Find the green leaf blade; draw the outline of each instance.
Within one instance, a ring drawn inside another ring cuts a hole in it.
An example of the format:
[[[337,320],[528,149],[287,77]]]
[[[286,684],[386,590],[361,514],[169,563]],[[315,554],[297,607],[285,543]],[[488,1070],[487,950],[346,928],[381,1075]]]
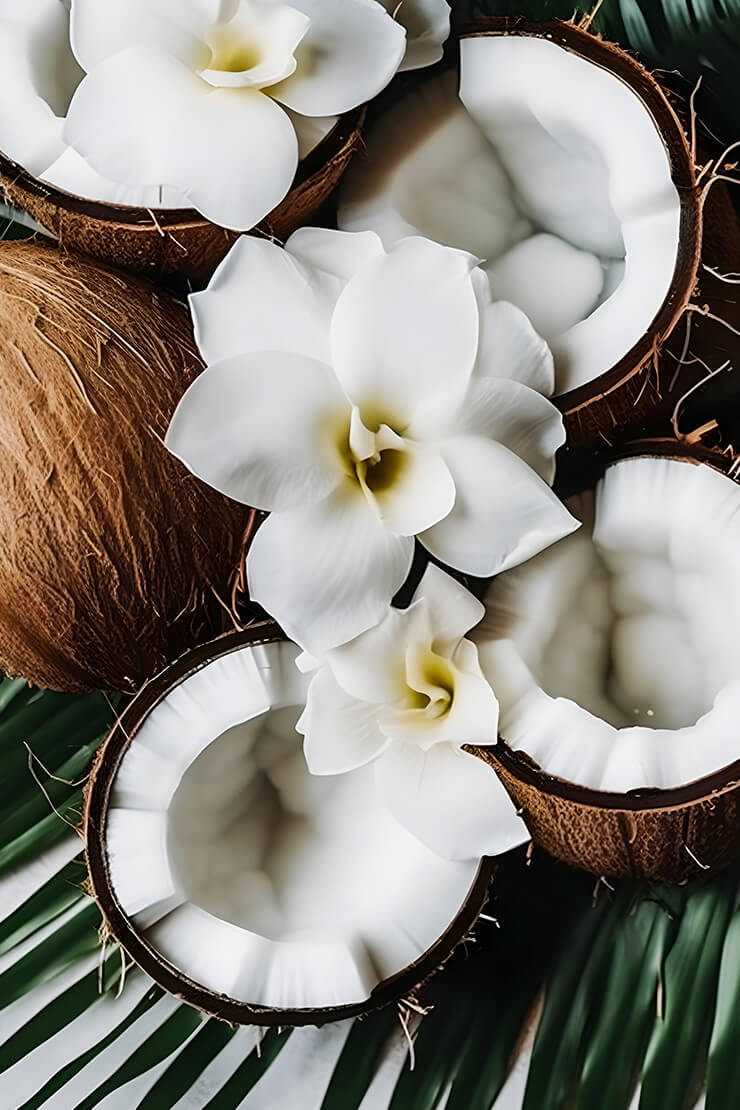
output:
[[[290,1028],[280,1030],[270,1029],[262,1040],[260,1045],[251,1052],[224,1085],[209,1101],[203,1110],[237,1110],[248,1094],[272,1065],[286,1044],[292,1032]]]

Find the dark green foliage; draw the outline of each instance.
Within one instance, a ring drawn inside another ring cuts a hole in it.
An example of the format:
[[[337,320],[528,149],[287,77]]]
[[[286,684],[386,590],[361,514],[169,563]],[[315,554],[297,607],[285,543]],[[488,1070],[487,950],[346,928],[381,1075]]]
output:
[[[732,873],[695,888],[664,891],[626,883],[613,890],[536,853],[532,862],[519,850],[502,859],[493,883],[492,899],[473,941],[467,942],[418,996],[425,1013],[415,1036],[413,1069],[409,1057],[398,1078],[391,1110],[434,1110],[449,1090],[447,1110],[489,1110],[504,1083],[521,1029],[543,989],[545,998],[532,1051],[524,1103],[526,1110],[627,1110],[638,1082],[642,1082],[642,1110],[681,1110],[707,1077],[709,1110],[730,1110],[740,1104],[740,914],[735,908],[738,877]],[[5,786],[15,838],[0,849],[0,870],[47,846],[50,836],[71,836],[29,773],[24,739],[43,752],[55,770],[85,770],[100,734],[116,712],[101,696],[67,698],[0,681],[0,761],[5,760],[16,789]],[[99,949],[99,912],[81,891],[85,870],[78,856],[0,923],[0,955],[24,943],[26,953],[0,975],[0,1003],[6,1005]],[[181,1005],[80,1106],[92,1108],[101,1098],[171,1057],[168,1067],[140,1102],[141,1110],[158,1110],[175,1104],[232,1038],[234,1030]],[[398,1013],[393,1008],[354,1023],[330,1079],[321,1110],[357,1110],[390,1041],[403,1037]],[[33,1051],[120,985],[121,954],[114,949],[98,970],[83,975],[0,1046],[0,1072]],[[113,1030],[59,1070],[24,1106],[31,1110],[58,1096],[65,1084],[160,1001],[164,993],[153,985],[133,1008],[124,990],[120,1020]],[[290,1032],[271,1030],[212,1097],[209,1110],[235,1110],[277,1058]],[[51,780],[36,771],[61,812],[76,813],[81,801],[81,789]],[[403,1012],[412,1025],[419,1020],[411,1008]]]

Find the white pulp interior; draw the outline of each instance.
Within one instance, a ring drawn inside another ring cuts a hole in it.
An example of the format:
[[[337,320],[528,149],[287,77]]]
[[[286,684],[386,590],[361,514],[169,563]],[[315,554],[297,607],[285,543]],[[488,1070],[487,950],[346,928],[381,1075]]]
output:
[[[620,792],[642,787],[667,788],[683,785],[723,768],[740,756],[740,638],[740,486],[711,467],[673,459],[637,458],[612,464],[594,492],[572,499],[568,506],[584,523],[581,529],[525,564],[497,578],[489,589],[484,623],[476,631],[483,668],[501,703],[500,733],[513,748],[525,751],[545,770],[561,778],[596,789]]]
[[[339,223],[345,230],[375,229],[388,245],[407,235],[420,234],[473,253],[483,260],[495,299],[510,300],[523,309],[554,350],[558,394],[584,384],[613,366],[645,333],[666,297],[676,264],[681,209],[666,151],[649,111],[627,85],[608,71],[550,40],[511,35],[462,40],[458,98],[456,75],[451,73],[422,85],[387,113],[370,133],[367,159],[358,158],[343,184]]]
[[[111,881],[120,905],[135,927],[167,961],[201,986],[245,1003],[286,1009],[328,1007],[362,1002],[378,984],[416,961],[443,934],[466,900],[478,869],[478,861],[450,862],[434,855],[393,819],[377,799],[372,766],[341,776],[317,777],[309,775],[295,725],[305,702],[306,678],[293,667],[298,648],[287,643],[243,649],[214,661],[183,682],[155,708],[135,736],[122,761],[113,786],[106,836]]]

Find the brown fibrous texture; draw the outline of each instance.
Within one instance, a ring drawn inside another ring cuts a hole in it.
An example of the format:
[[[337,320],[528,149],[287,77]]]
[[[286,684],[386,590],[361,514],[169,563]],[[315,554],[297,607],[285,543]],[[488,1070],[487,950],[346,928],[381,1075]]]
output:
[[[62,247],[85,253],[122,268],[158,276],[177,275],[202,280],[208,278],[239,235],[210,222],[193,210],[148,210],[92,201],[63,192],[31,176],[21,167],[0,154],[0,191],[8,203],[24,210],[58,238]],[[363,108],[343,116],[337,126],[302,163],[291,191],[253,232],[268,239],[284,240],[297,228],[319,218],[362,139]]]
[[[0,668],[43,687],[76,692],[93,689],[133,691],[186,648],[222,630],[221,598],[228,595],[228,580],[237,565],[247,511],[205,487],[168,453],[162,441],[172,414],[185,389],[202,370],[186,307],[147,283],[32,241],[0,246],[0,358],[3,388],[0,440]]]
[[[672,804],[646,800],[644,806],[627,794],[620,799],[564,784],[564,793],[545,774],[527,767],[526,762],[509,750],[476,748],[473,753],[493,767],[517,806],[535,842],[553,856],[574,867],[612,878],[644,879],[669,885],[704,877],[734,862],[740,854],[740,773],[721,786],[709,787],[695,799]]]

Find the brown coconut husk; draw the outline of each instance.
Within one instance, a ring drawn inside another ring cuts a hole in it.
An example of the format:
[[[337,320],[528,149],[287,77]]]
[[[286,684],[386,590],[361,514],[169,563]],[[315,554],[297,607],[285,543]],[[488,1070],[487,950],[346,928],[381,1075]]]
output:
[[[694,311],[688,314],[685,323],[668,346],[664,375],[667,379],[666,405],[671,417],[671,430],[679,439],[721,449],[736,458],[736,444],[740,444],[740,279],[740,223],[726,186],[717,183],[708,197],[705,212],[705,247]]]
[[[317,1026],[364,1015],[413,995],[413,991],[435,974],[465,939],[486,902],[493,870],[493,860],[483,859],[474,882],[459,913],[439,939],[416,962],[380,983],[365,1001],[333,1008],[276,1009],[244,1003],[204,988],[162,957],[136,928],[120,906],[111,880],[106,849],[106,827],[112,787],[123,756],[151,712],[182,682],[205,665],[242,648],[286,640],[285,635],[272,620],[264,620],[247,629],[223,635],[216,640],[191,651],[156,676],[140,692],[114,726],[98,756],[86,788],[83,821],[87,862],[92,892],[101,911],[106,932],[117,941],[134,962],[170,994],[209,1015],[234,1024],[269,1026]]]
[[[637,95],[652,117],[669,157],[672,179],[680,197],[681,213],[679,249],[671,286],[648,331],[615,365],[592,381],[554,398],[564,417],[569,443],[574,446],[625,441],[661,401],[657,369],[661,349],[688,309],[695,291],[701,256],[703,192],[699,184],[692,145],[677,114],[657,78],[618,45],[602,40],[585,25],[553,20],[534,22],[520,15],[479,19],[461,29],[460,38],[511,35],[548,39],[613,74]]]
[[[46,688],[77,692],[96,689],[132,691],[186,648],[223,630],[220,596],[227,597],[229,579],[239,560],[248,511],[197,482],[162,444],[172,414],[185,389],[202,370],[186,307],[147,283],[83,259],[63,256],[52,246],[27,241],[0,245],[0,355],[3,389],[0,434],[0,668]]]
[[[638,796],[584,790],[547,775],[507,748],[475,752],[493,767],[525,819],[533,840],[550,854],[573,867],[610,878],[645,879],[669,885],[706,876],[734,862],[740,855],[740,760],[726,772],[680,790],[647,792]]]
[[[7,203],[27,211],[38,223],[58,238],[61,247],[88,254],[108,263],[140,273],[162,276],[175,275],[200,280],[208,278],[239,235],[211,223],[193,209],[147,209],[94,201],[62,191],[28,174],[23,168],[0,153],[0,190]],[[344,114],[334,128],[300,164],[294,184],[287,196],[252,232],[281,242],[299,227],[318,218],[362,140],[363,107]]]
[[[611,878],[633,878],[673,884],[709,875],[740,858],[740,759],[711,775],[675,789],[643,789],[622,793],[599,792],[548,774],[524,752],[511,749],[503,736],[494,748],[468,747],[469,751],[492,766],[520,811],[535,843],[568,865]],[[628,445],[593,466],[587,479],[583,472],[580,485],[572,484],[567,493],[590,488],[613,459],[639,456],[682,459],[687,465],[709,465],[737,482],[730,458],[716,451],[671,440],[656,440]]]

